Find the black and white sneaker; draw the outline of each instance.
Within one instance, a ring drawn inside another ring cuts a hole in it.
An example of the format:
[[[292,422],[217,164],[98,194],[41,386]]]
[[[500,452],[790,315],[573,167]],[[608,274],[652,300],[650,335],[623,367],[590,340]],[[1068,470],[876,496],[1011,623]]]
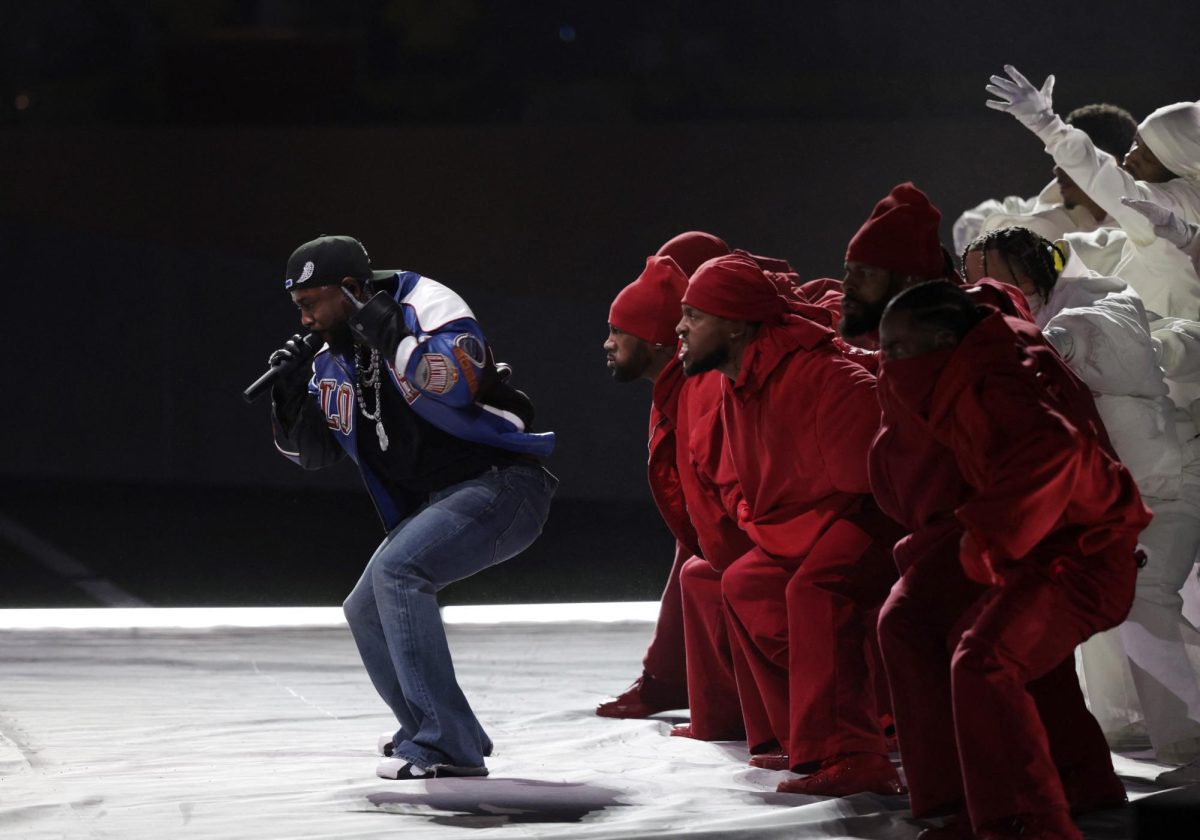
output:
[[[392,757],[394,746],[394,733],[390,732],[386,732],[379,736],[377,744],[377,753],[384,757]]]
[[[426,768],[401,758],[388,758],[377,764],[376,775],[381,778],[395,780],[422,780],[436,778],[461,777],[486,777],[489,771],[486,766],[461,766],[445,764],[439,764]]]

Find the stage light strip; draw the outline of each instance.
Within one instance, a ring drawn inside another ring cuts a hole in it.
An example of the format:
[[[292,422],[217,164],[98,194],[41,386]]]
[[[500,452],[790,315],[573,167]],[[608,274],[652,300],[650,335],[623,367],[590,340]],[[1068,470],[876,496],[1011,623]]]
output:
[[[97,608],[69,609],[0,609],[0,630],[83,629],[137,629],[172,628],[187,629],[345,626],[345,620],[340,607],[213,607],[191,608]],[[446,624],[500,624],[602,622],[654,622],[657,618],[659,602],[598,602],[585,603],[446,606],[441,611]]]

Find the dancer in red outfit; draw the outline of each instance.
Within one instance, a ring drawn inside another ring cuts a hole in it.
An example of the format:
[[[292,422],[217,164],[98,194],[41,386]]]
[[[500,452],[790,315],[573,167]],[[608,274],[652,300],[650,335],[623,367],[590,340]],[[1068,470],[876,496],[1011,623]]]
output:
[[[727,686],[719,674],[711,674],[700,699],[689,703],[685,647],[685,624],[680,577],[685,561],[701,552],[682,497],[677,463],[676,427],[684,376],[675,355],[676,338],[672,328],[678,317],[679,302],[688,277],[707,259],[731,253],[728,245],[718,237],[701,231],[688,231],[670,239],[648,262],[645,274],[619,294],[610,310],[610,333],[604,345],[615,380],[621,382],[647,379],[654,384],[650,423],[648,477],[656,504],[677,541],[675,558],[662,595],[654,635],[644,657],[642,675],[620,695],[597,706],[597,715],[618,718],[645,718],[666,710],[692,706],[692,722],[705,740],[740,736],[741,725],[730,726],[723,696],[732,696],[732,676]],[[683,276],[666,270],[663,258],[673,261]],[[678,734],[695,734],[688,727]],[[710,703],[718,706],[709,714]]]
[[[681,575],[691,721],[674,729],[671,734],[705,740],[748,740],[752,766],[775,770],[788,769],[787,753],[773,733],[764,707],[755,693],[740,698],[737,683],[753,679],[741,651],[730,643],[728,610],[720,587],[725,569],[754,546],[736,520],[736,501],[740,497],[725,443],[720,409],[723,392],[723,376],[715,371],[690,375],[680,396],[678,433],[680,481],[702,553],[686,562]],[[694,232],[680,235],[662,247],[679,255],[693,273],[708,258],[734,253],[750,258],[783,289],[794,285],[799,276],[785,260],[748,254],[741,250],[730,252],[724,242],[709,235]]]
[[[1030,325],[975,306],[967,294],[947,283],[922,284],[896,297],[886,310],[879,333],[885,360],[879,386],[897,437],[927,433],[951,453],[967,487],[940,539],[952,542],[962,526],[957,553],[967,577],[980,585],[978,598],[957,618],[952,655],[907,601],[920,598],[924,609],[941,604],[951,611],[971,592],[947,592],[947,577],[928,574],[931,565],[919,559],[894,592],[880,621],[881,641],[892,687],[897,726],[915,814],[956,807],[964,798],[974,834],[960,823],[924,832],[924,837],[1008,837],[1077,838],[1055,751],[1047,736],[1044,706],[1036,705],[1030,682],[1063,668],[1076,645],[1094,633],[1121,622],[1132,601],[1137,534],[1150,519],[1129,473],[1116,461],[1087,392]],[[953,761],[935,768],[916,753],[910,765],[910,745],[933,743],[957,758],[959,777],[947,772]],[[931,528],[925,546],[908,545],[906,552],[946,557]],[[939,485],[949,498],[956,494],[952,477]],[[1087,715],[1080,696],[1077,714]],[[879,476],[879,487],[895,476]]]
[[[743,708],[736,688],[739,672],[747,680],[745,660],[730,644],[726,607],[721,594],[721,574],[734,561],[753,546],[728,506],[735,493],[736,480],[728,463],[720,414],[722,375],[712,372],[689,377],[681,388],[676,415],[677,466],[684,499],[700,550],[684,564],[679,577],[683,608],[681,622],[686,651],[690,722],[675,727],[670,734],[702,740],[736,740],[746,737],[752,754],[751,764],[769,769],[785,769],[786,755],[772,733],[764,708],[752,698]],[[658,253],[672,256],[689,276],[707,259],[732,253],[725,242],[710,234],[692,231],[673,238]],[[793,284],[796,274],[785,260],[751,255],[752,259],[782,283]],[[665,610],[660,614],[659,625],[664,624]]]
[[[986,586],[967,577],[958,558],[963,526],[953,513],[971,491],[956,466],[953,453],[933,437],[926,422],[892,394],[889,375],[884,375],[879,392],[884,422],[870,452],[871,487],[881,508],[910,531],[895,547],[894,556],[901,575],[881,613],[880,643],[894,648],[894,640],[901,637],[908,655],[942,663],[942,671],[917,680],[904,678],[908,665],[897,666],[895,655],[884,658],[899,673],[890,683],[899,744],[914,816],[930,816],[963,808],[963,792],[953,728],[942,724],[952,718],[949,660],[961,637],[967,609],[985,593]],[[1073,812],[1120,806],[1126,794],[1112,767],[1109,750],[1101,730],[1086,709],[1071,656],[1028,686],[1050,741],[1051,753]],[[932,829],[931,837],[970,837],[967,828]],[[1000,305],[1009,302],[989,280],[982,288],[994,293],[987,300]]]
[[[778,760],[781,752],[760,705],[751,704],[743,711],[737,688],[737,674],[746,667],[730,643],[727,612],[720,588],[724,570],[753,545],[736,521],[736,482],[724,443],[724,431],[720,416],[723,376],[710,372],[687,378],[679,405],[678,460],[681,485],[702,552],[686,562],[681,575],[689,695],[692,700],[690,723],[675,728],[671,734],[706,740],[737,740],[744,736],[757,757],[751,762]]]
[[[654,384],[650,417],[648,479],[657,507],[676,540],[676,556],[661,601],[659,621],[643,662],[643,674],[622,695],[597,707],[596,714],[607,717],[639,718],[688,705],[682,610],[679,575],[685,561],[699,551],[682,494],[677,467],[676,420],[679,397],[684,378],[676,354],[676,338],[672,329],[688,278],[671,257],[650,257],[642,274],[618,294],[609,311],[609,334],[603,346],[615,382],[627,382],[643,379]]]
[[[755,546],[724,571],[722,586],[738,648],[746,659],[750,679],[738,683],[744,708],[762,703],[776,739],[787,746],[793,766],[813,764],[817,771],[807,778],[783,783],[781,791],[840,796],[861,791],[900,793],[899,779],[887,758],[885,741],[879,725],[864,648],[869,627],[863,615],[881,603],[896,575],[887,550],[896,537],[867,494],[866,454],[880,423],[873,376],[843,356],[834,341],[829,310],[784,299],[778,286],[747,256],[733,255],[706,262],[690,280],[680,322],[681,358],[688,376],[715,369],[724,375],[721,416],[738,495],[727,501]],[[789,595],[801,608],[790,612]],[[874,550],[881,536],[885,551]]]

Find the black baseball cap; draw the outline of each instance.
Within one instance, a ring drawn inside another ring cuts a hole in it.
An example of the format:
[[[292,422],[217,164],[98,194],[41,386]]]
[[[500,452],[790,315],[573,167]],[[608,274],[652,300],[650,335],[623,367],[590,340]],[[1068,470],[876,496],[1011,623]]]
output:
[[[285,290],[292,291],[307,288],[340,284],[344,277],[353,277],[361,281],[383,281],[391,279],[396,271],[372,271],[366,249],[357,239],[347,236],[321,236],[298,247],[289,258],[286,269]]]

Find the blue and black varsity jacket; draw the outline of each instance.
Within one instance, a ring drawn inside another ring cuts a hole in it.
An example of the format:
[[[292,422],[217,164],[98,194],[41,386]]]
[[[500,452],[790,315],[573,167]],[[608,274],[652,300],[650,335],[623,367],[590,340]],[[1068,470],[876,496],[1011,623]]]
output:
[[[529,433],[523,411],[499,392],[520,393],[499,385],[487,341],[465,300],[443,284],[414,272],[398,272],[394,298],[400,306],[408,333],[385,364],[387,375],[383,387],[395,389],[414,413],[455,438],[521,455],[547,457],[556,445],[553,432]],[[326,344],[314,356],[305,404],[284,410],[273,396],[273,424],[276,447],[290,460],[310,470],[323,467],[347,455],[356,463],[384,523],[389,530],[405,517],[410,504],[388,489],[387,484],[360,458],[355,387],[355,366],[353,358],[336,353]],[[386,412],[382,415],[385,432],[393,426]],[[368,422],[364,434],[374,434],[373,423]]]

